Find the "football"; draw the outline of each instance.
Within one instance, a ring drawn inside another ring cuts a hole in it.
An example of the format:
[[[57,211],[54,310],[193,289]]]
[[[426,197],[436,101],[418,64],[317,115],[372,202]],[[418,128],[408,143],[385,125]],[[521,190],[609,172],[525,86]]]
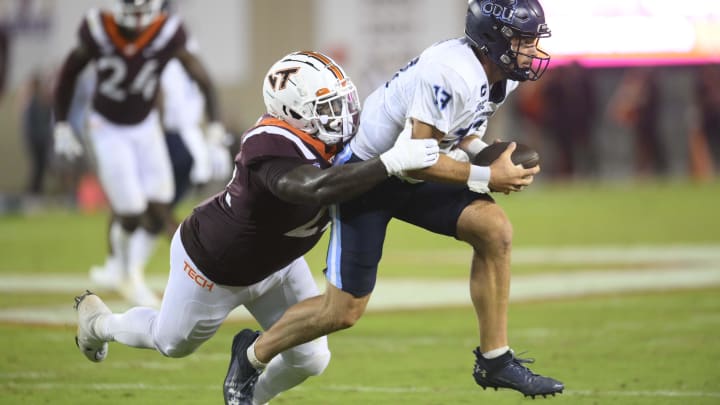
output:
[[[516,148],[511,155],[511,159],[514,164],[520,164],[527,169],[538,165],[540,161],[539,153],[532,148],[522,143],[516,142]],[[493,162],[504,152],[511,142],[497,142],[489,145],[478,153],[472,161],[473,165],[488,166]]]

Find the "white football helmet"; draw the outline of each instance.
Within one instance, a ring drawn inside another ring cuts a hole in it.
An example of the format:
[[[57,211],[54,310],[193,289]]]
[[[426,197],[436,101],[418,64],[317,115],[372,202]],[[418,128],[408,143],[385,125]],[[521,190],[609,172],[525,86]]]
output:
[[[316,52],[295,52],[283,57],[270,68],[263,82],[263,94],[267,113],[287,122],[294,127],[313,135],[327,145],[331,145],[348,141],[357,132],[361,107],[356,88],[342,68],[326,55]]]
[[[162,12],[163,4],[163,0],[117,0],[115,7],[114,13],[117,24],[123,27],[134,30],[139,30],[149,26],[158,15]]]

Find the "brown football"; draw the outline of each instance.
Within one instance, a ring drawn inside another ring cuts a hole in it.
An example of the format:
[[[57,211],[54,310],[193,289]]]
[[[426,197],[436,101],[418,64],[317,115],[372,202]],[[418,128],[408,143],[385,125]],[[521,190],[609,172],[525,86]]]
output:
[[[516,142],[516,148],[511,155],[511,159],[514,164],[520,164],[525,168],[530,168],[539,164],[540,160],[539,154],[532,148],[522,143]],[[511,142],[497,142],[489,145],[476,155],[472,162],[474,165],[485,166],[489,166],[504,152]]]

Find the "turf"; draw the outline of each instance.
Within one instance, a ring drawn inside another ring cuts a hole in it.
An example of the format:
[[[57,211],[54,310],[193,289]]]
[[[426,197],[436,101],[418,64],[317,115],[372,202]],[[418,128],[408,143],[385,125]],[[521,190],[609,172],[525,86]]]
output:
[[[535,371],[555,376],[567,384],[567,392],[553,399],[556,404],[717,404],[720,397],[720,372],[718,368],[720,328],[720,288],[693,291],[597,297],[516,304],[512,306],[510,332],[514,347],[536,358]],[[477,346],[471,310],[447,308],[443,309],[368,314],[355,328],[332,335],[330,342],[334,360],[324,374],[274,400],[272,404],[454,404],[475,403],[514,404],[526,402],[520,394],[509,391],[482,391],[472,380],[472,348]],[[3,404],[42,403],[65,404],[166,404],[220,403],[220,388],[227,365],[227,351],[234,331],[253,324],[228,323],[194,355],[181,359],[166,359],[156,353],[112,345],[109,357],[103,365],[87,362],[72,344],[73,329],[69,326],[56,328],[0,325],[0,343],[5,349],[0,356],[0,392]]]
[[[705,289],[624,295],[608,295],[511,304],[510,336],[513,347],[538,359],[532,369],[562,379],[567,385],[567,392],[549,402],[571,404],[720,404],[720,288],[709,286]],[[439,308],[434,310],[368,313],[356,327],[330,336],[333,360],[326,373],[275,399],[272,404],[454,404],[477,403],[514,404],[528,402],[515,392],[482,391],[471,379],[472,351],[478,341],[472,308]],[[228,323],[194,355],[181,359],[167,359],[152,351],[132,349],[113,344],[107,362],[93,365],[79,354],[73,343],[74,326],[0,324],[0,404],[160,404],[221,403],[221,383],[227,367],[229,344],[234,332],[253,323]],[[496,197],[514,222],[516,248],[613,245],[620,246],[686,244],[720,245],[719,184],[665,182],[585,185],[546,184],[517,195]],[[91,265],[103,262],[105,247],[106,214],[82,215],[57,210],[33,215],[0,217],[0,275],[39,274],[84,274]],[[432,235],[399,222],[392,222],[380,271],[382,277],[466,277],[470,250],[454,239]],[[64,305],[71,312],[71,297],[57,292],[29,293],[6,291],[0,297],[0,308]],[[513,267],[514,274],[577,271],[581,263],[521,263]],[[613,256],[590,265],[592,269],[653,269],[654,263],[626,263]],[[168,241],[162,240],[148,272],[163,275],[167,270]],[[326,242],[325,238],[307,257],[316,274],[323,268]],[[185,214],[192,205],[186,204],[180,211]]]

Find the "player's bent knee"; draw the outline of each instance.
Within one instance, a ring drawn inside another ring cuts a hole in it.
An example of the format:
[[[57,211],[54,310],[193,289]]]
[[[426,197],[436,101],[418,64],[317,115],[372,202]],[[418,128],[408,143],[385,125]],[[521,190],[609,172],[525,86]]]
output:
[[[172,339],[161,342],[156,340],[155,344],[158,351],[165,356],[172,358],[180,358],[185,357],[193,353],[199,347],[199,343],[184,339]]]
[[[327,351],[323,353],[318,353],[314,355],[302,364],[300,366],[304,373],[305,373],[309,376],[317,376],[323,373],[329,364],[331,357],[331,353]]]
[[[131,233],[137,229],[141,222],[141,215],[124,215],[122,216],[118,215],[118,220],[122,228],[126,232]]]
[[[323,310],[318,313],[317,320],[319,324],[323,324],[327,326],[327,330],[322,331],[326,334],[339,330],[349,328],[355,325],[362,316],[369,300],[370,294],[360,297],[356,297],[349,293],[340,290],[331,285],[325,295],[325,300],[323,304]]]
[[[461,216],[459,227],[459,237],[474,246],[476,250],[485,251],[488,249],[498,248],[504,250],[508,250],[512,244],[513,232],[512,224],[502,208],[494,204],[489,204],[481,207],[468,207]]]
[[[321,375],[329,364],[331,358],[331,354],[326,345],[315,345],[318,346],[309,353],[292,353],[288,352],[283,354],[284,359],[288,365],[298,372],[302,373],[308,377]]]

